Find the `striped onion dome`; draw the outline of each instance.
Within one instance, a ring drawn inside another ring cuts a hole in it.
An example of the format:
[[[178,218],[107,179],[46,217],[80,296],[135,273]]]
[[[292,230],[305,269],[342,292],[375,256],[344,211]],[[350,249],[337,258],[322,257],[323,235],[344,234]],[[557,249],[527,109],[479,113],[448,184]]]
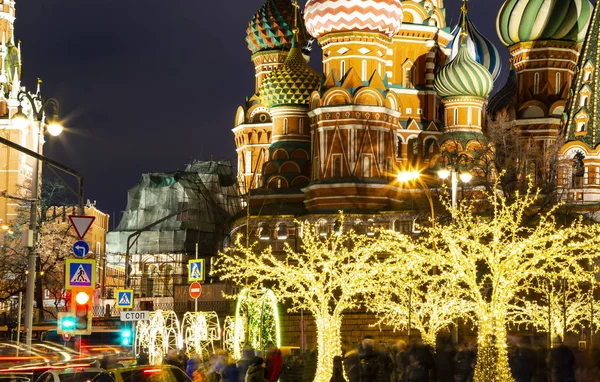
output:
[[[309,66],[304,58],[300,49],[295,45],[289,53],[284,64],[280,66],[269,74],[263,81],[260,87],[259,92],[260,99],[262,104],[269,108],[278,106],[301,105],[308,105],[311,93],[319,88],[321,81],[321,75]]]
[[[455,58],[446,65],[436,76],[434,83],[434,88],[442,98],[461,96],[468,96],[484,98],[488,96],[493,87],[493,77],[487,69],[472,58],[466,45],[462,44]]]
[[[390,37],[397,33],[401,26],[403,17],[402,4],[400,0],[307,0],[305,8],[305,19],[307,31],[314,37],[318,38],[332,32],[360,31],[369,32],[379,32]]]
[[[589,0],[505,0],[497,17],[497,29],[500,39],[507,47],[522,42],[544,40],[563,40],[580,42],[584,40],[594,7]]]
[[[291,0],[267,0],[250,21],[247,30],[246,42],[252,54],[263,51],[274,50],[290,50],[292,44],[295,12]],[[313,40],[306,30],[302,17],[298,17],[299,23],[298,28],[300,32],[298,37],[300,46],[305,54],[310,53]]]
[[[467,48],[471,56],[479,63],[486,67],[492,75],[493,79],[496,80],[500,74],[502,63],[501,57],[496,47],[485,37],[481,34],[472,22],[468,13],[462,12],[457,25],[451,33],[454,37],[450,42],[447,48],[451,49],[449,60],[452,60],[457,55],[461,45],[461,36],[463,20],[467,30],[467,38],[466,42]]]

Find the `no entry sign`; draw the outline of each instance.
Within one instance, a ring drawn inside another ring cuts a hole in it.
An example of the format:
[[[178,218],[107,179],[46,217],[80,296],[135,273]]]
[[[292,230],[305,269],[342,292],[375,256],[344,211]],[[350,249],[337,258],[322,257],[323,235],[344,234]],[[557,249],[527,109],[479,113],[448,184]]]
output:
[[[194,283],[190,284],[189,291],[190,296],[192,299],[196,299],[200,296],[202,292],[202,288],[201,284],[197,282],[192,282]]]

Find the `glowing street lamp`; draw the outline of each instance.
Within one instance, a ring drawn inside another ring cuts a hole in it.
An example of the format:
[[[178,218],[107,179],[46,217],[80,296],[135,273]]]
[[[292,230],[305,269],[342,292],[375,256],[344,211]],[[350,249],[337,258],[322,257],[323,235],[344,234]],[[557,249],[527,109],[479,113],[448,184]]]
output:
[[[405,183],[416,182],[424,191],[429,203],[431,212],[431,223],[432,227],[435,227],[435,215],[433,203],[430,191],[426,184],[422,181],[420,172],[415,170],[411,171],[402,171],[398,172],[397,177],[398,182]]]
[[[463,154],[456,156],[450,157],[451,153],[444,153],[446,158],[447,156],[450,162],[450,163],[447,167],[442,169],[438,171],[438,177],[443,180],[451,178],[452,202],[452,208],[455,208],[457,204],[458,181],[459,177],[462,183],[468,183],[472,180],[473,176],[468,172],[461,172],[459,167],[462,160],[467,161],[470,159],[467,155]]]
[[[59,102],[55,98],[51,98],[44,100],[39,94],[33,96],[24,91],[20,91],[17,98],[19,102],[18,110],[11,118],[13,124],[22,129],[28,128],[32,118],[35,129],[32,134],[37,135],[34,151],[38,154],[41,154],[41,147],[44,131],[47,130],[51,135],[55,136],[61,133],[63,128],[58,122]],[[29,247],[27,274],[26,297],[25,305],[26,307],[25,315],[26,345],[30,348],[32,337],[33,311],[34,299],[35,278],[36,260],[35,243],[37,239],[37,203],[39,187],[40,161],[36,158],[34,164],[32,182],[32,201],[30,205],[30,215],[29,228],[33,233],[33,243],[28,243]],[[31,107],[31,120],[23,111],[23,102],[26,98]],[[46,118],[46,110],[52,111]]]

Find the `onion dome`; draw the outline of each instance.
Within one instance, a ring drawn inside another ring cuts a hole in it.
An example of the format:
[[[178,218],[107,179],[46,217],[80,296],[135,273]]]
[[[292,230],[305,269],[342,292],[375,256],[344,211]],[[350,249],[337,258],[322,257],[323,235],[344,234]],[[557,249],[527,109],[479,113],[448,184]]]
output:
[[[285,61],[282,65],[270,73],[263,81],[260,87],[259,92],[260,99],[262,104],[269,108],[278,106],[301,105],[308,105],[311,93],[319,88],[322,76],[309,66],[304,58],[300,49],[294,44]]]
[[[305,19],[307,31],[314,37],[318,38],[332,32],[360,31],[382,33],[390,37],[397,33],[401,27],[403,16],[401,0],[307,0],[305,8]]]
[[[248,47],[252,54],[263,51],[272,50],[290,50],[292,45],[294,22],[294,7],[290,0],[267,0],[249,23],[246,40]],[[305,54],[310,53],[313,40],[307,32],[301,17],[298,17],[299,23],[298,28],[300,32],[298,38],[300,46]]]
[[[508,46],[527,41],[550,40],[563,40],[579,42],[583,42],[593,11],[593,7],[589,0],[505,0],[497,17],[497,29],[500,40]]]
[[[481,34],[472,22],[466,10],[466,1],[464,4],[464,11],[462,12],[458,23],[451,33],[454,37],[450,42],[447,48],[451,49],[449,60],[454,59],[458,53],[461,45],[461,35],[464,24],[467,32],[466,46],[471,56],[479,63],[486,67],[495,81],[500,74],[502,62],[501,57],[496,47],[485,37]]]
[[[434,83],[434,88],[442,98],[460,96],[468,96],[484,98],[488,96],[493,87],[493,81],[492,76],[487,69],[472,58],[467,48],[466,44],[462,44],[455,58],[440,71],[436,76]]]
[[[500,90],[489,99],[487,109],[488,114],[494,118],[497,114],[506,109],[515,98],[516,97],[517,83],[517,75],[516,70],[513,66],[510,71],[509,75],[505,84]]]

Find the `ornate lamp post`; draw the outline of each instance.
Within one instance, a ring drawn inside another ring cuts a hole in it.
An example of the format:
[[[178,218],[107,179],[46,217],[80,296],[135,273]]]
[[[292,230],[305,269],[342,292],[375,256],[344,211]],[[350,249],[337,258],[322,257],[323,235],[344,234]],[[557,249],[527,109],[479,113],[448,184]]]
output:
[[[42,143],[44,131],[48,131],[51,135],[56,136],[62,132],[63,128],[58,122],[59,101],[53,98],[45,100],[38,95],[32,97],[28,92],[20,91],[18,95],[19,104],[17,112],[13,115],[12,120],[15,125],[23,129],[27,128],[30,124],[31,120],[23,112],[22,104],[24,99],[27,99],[31,106],[32,112],[33,128],[35,152],[41,154]],[[39,182],[40,170],[39,159],[35,159],[33,171],[32,186],[32,198],[30,210],[30,216],[29,229],[31,233],[27,245],[29,247],[27,273],[26,297],[25,302],[25,322],[26,344],[29,348],[31,346],[33,317],[34,293],[36,272],[36,262],[37,260],[35,246],[37,242],[37,215],[39,192]],[[50,109],[51,113],[49,117],[45,117],[45,110]]]
[[[457,204],[458,181],[459,177],[464,184],[470,182],[473,177],[471,173],[465,171],[461,171],[461,164],[466,164],[471,158],[465,154],[452,155],[452,153],[444,152],[443,155],[446,164],[444,168],[438,171],[438,176],[443,179],[451,178],[451,202],[452,208],[455,208]]]

